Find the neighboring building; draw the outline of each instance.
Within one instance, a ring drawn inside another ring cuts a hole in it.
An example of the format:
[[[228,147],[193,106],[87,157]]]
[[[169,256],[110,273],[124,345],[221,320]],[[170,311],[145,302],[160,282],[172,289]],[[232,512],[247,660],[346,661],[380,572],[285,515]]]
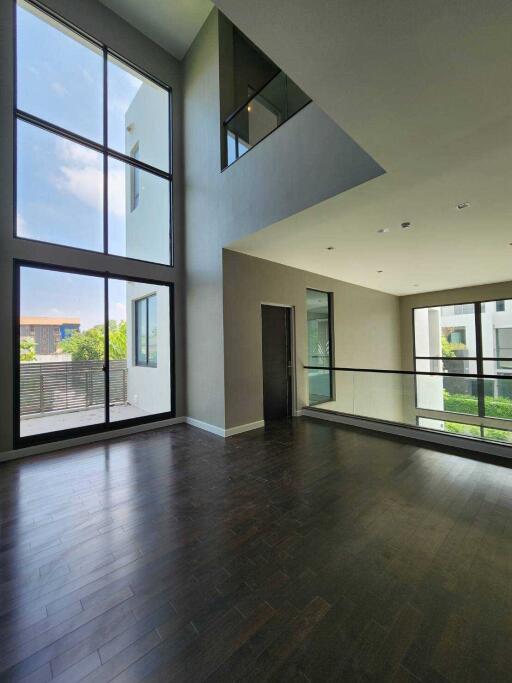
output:
[[[171,409],[169,336],[170,325],[169,290],[165,287],[137,282],[127,282],[126,294],[127,342],[127,399],[129,404],[152,415]],[[154,261],[155,254],[164,254],[169,251],[169,233],[161,230],[162,219],[167,220],[169,212],[168,194],[162,192],[159,178],[133,166],[126,166],[125,176],[126,256]],[[162,118],[161,95],[152,84],[143,81],[126,112],[125,122],[126,128],[125,153],[133,158],[144,160],[157,158],[161,147],[161,131],[167,122]]]
[[[80,331],[80,318],[74,318],[54,317],[36,316],[22,316],[20,319],[20,340],[33,339],[35,343],[35,351],[38,356],[58,354],[59,350],[60,342],[71,335],[75,331]]]

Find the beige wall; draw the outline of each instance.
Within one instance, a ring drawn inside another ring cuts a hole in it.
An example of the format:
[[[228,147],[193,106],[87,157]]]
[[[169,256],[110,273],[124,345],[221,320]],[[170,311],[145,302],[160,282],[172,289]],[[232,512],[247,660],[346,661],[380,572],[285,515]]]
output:
[[[307,382],[303,365],[307,364],[306,287],[333,292],[335,365],[349,367],[372,367],[392,370],[399,368],[401,358],[399,301],[397,297],[224,249],[223,255],[225,382],[226,424],[228,428],[263,419],[261,323],[261,303],[273,303],[293,306],[295,315],[297,408],[307,405]],[[401,421],[401,393],[390,390],[390,381],[387,376],[367,375],[362,380],[371,384],[374,395],[386,395],[386,418]],[[343,398],[340,377],[339,394]]]
[[[499,283],[423,293],[415,295],[400,297],[401,336],[402,342],[402,368],[408,370],[414,370],[413,353],[413,308],[422,307],[488,301],[512,298],[512,281]]]
[[[219,53],[219,13],[214,9],[201,29],[185,58],[183,75],[184,101],[185,215],[187,389],[187,416],[221,428],[225,427],[225,404],[222,269],[222,249],[236,240],[381,174],[384,170],[312,102],[233,165],[221,172]]]

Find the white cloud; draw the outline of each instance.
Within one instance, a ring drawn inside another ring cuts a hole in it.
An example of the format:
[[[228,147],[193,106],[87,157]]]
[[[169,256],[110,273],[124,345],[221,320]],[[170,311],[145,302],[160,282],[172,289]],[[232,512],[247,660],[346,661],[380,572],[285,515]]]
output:
[[[99,211],[103,211],[103,163],[102,156],[96,152],[82,145],[76,144],[66,140],[58,140],[57,145],[57,156],[62,162],[59,168],[59,174],[52,179],[58,190],[72,195],[88,206]],[[109,174],[109,209],[116,217],[123,218],[125,214],[125,172],[121,165],[116,163]]]
[[[16,217],[17,225],[17,229],[18,233],[25,233],[27,225],[25,220],[19,211],[18,213],[17,211],[17,219]]]
[[[61,83],[57,81],[55,81],[51,83],[51,89],[57,94],[61,96],[63,96],[69,94],[68,91],[65,86]]]
[[[116,318],[118,320],[126,320],[126,304],[119,302],[115,304]]]
[[[123,168],[125,165],[121,163],[117,163],[109,170],[109,212],[111,212],[118,218],[124,218],[126,209],[126,201],[125,197],[126,189],[126,174],[128,168]]]

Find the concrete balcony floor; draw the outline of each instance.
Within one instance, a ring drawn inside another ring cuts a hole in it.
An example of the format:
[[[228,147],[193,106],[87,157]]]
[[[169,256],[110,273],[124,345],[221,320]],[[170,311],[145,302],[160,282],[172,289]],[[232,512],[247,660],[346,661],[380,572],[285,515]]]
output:
[[[40,414],[28,416],[23,416],[20,423],[20,436],[22,437],[92,425],[101,424],[105,421],[105,412],[103,407],[96,406],[92,408],[66,412],[60,412]],[[147,416],[150,414],[133,405],[127,404],[125,405],[116,405],[110,407],[110,417],[111,421],[116,421]]]

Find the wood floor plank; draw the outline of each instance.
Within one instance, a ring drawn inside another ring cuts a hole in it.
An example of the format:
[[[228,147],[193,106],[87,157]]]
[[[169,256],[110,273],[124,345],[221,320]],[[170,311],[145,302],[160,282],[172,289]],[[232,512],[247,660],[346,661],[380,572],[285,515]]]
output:
[[[373,681],[459,683],[510,680],[512,617],[512,470],[509,463],[472,458],[342,426],[305,418],[269,423],[265,429],[225,439],[182,425],[0,464],[0,681],[42,682],[173,681]]]

